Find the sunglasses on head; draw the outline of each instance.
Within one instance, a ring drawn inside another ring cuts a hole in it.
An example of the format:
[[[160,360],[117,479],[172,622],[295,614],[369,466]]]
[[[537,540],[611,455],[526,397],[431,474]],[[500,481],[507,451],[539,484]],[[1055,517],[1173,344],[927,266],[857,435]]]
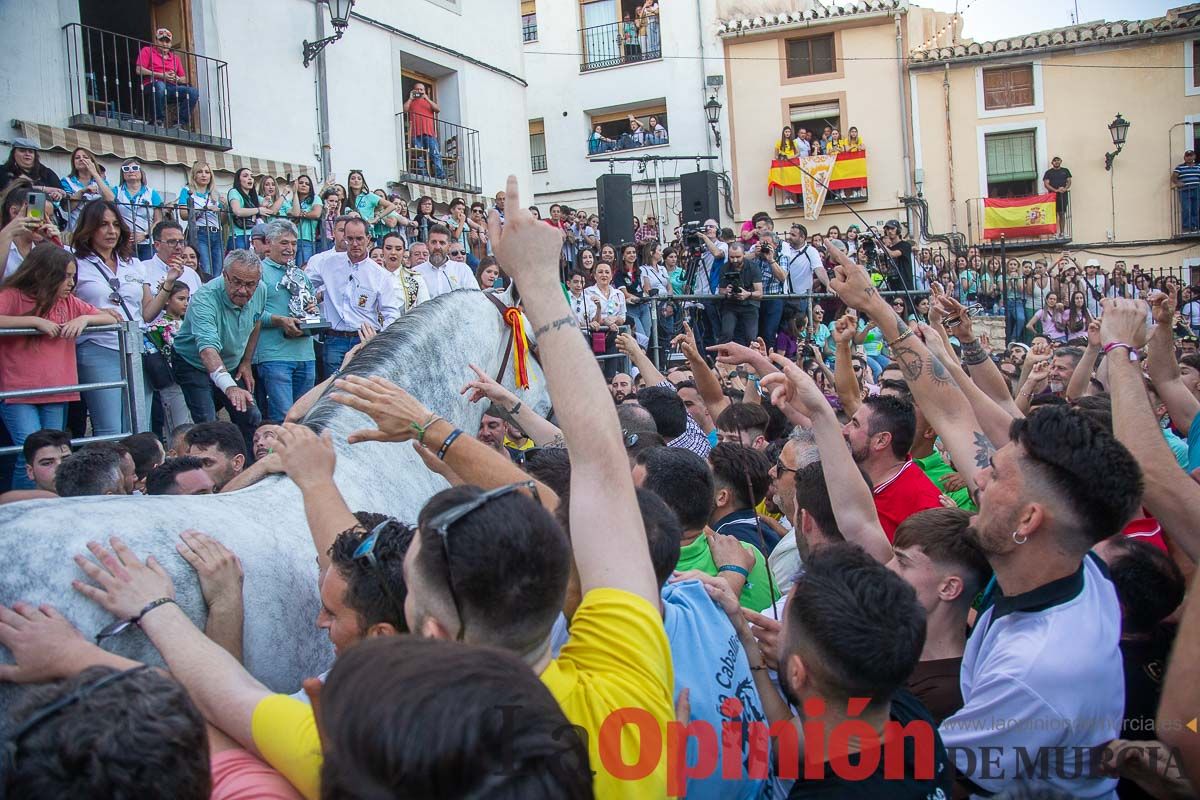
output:
[[[455,587],[449,543],[449,528],[464,518],[494,500],[524,489],[531,490],[534,500],[540,504],[540,499],[535,481],[530,480],[499,487],[485,492],[472,499],[450,508],[435,517],[426,524],[427,529],[433,531],[440,538],[447,571],[447,584],[455,610],[459,620],[459,629],[456,638],[459,642],[464,640],[466,622],[462,612],[461,602]]]

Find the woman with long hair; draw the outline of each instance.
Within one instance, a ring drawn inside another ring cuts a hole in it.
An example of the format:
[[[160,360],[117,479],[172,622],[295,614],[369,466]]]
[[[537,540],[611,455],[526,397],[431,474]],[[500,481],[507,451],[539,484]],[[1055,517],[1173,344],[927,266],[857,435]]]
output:
[[[200,274],[205,281],[210,280],[221,272],[224,249],[221,233],[220,212],[226,207],[216,191],[213,169],[205,161],[195,161],[191,167],[187,184],[178,192],[177,207],[180,218],[188,222],[187,239],[197,250]]]
[[[98,199],[113,201],[115,196],[112,188],[106,180],[104,168],[90,151],[82,147],[77,147],[71,154],[72,170],[61,182],[62,188],[68,195],[65,202],[69,210],[67,225],[68,234],[74,231],[82,208],[88,202]]]
[[[7,160],[0,167],[0,190],[7,190],[13,180],[23,177],[28,179],[35,190],[45,192],[52,203],[59,203],[66,195],[59,177],[56,173],[41,162],[37,143],[29,138],[14,138]]]
[[[302,173],[294,180],[291,193],[280,209],[280,213],[288,218],[297,226],[298,234],[295,264],[302,268],[315,253],[319,234],[318,230],[323,210],[323,203],[316,198],[311,177]]]
[[[784,126],[781,132],[780,139],[776,142],[775,149],[775,158],[782,160],[792,160],[797,158],[797,149],[793,129],[789,126]]]
[[[1026,325],[1026,330],[1035,336],[1040,335],[1056,345],[1065,343],[1067,338],[1064,329],[1066,315],[1064,305],[1058,302],[1057,294],[1050,292],[1045,297],[1045,305],[1034,313]]]
[[[269,216],[270,210],[264,206],[256,190],[254,177],[249,168],[243,167],[235,173],[232,187],[228,190],[227,197],[228,205],[231,216],[231,233],[226,244],[226,250],[250,248],[250,235],[253,228],[260,218]]]
[[[89,203],[81,211],[74,239],[74,246],[78,264],[75,291],[76,296],[98,308],[110,309],[123,321],[149,322],[157,315],[158,309],[146,320],[143,311],[144,285],[140,263],[132,259],[132,236],[114,203],[100,200]],[[113,331],[80,335],[76,351],[79,376],[82,383],[114,382],[123,380],[119,342],[120,332]],[[94,436],[110,436],[129,430],[127,408],[120,388],[85,391],[84,397],[92,423]]]
[[[614,245],[606,243],[601,246],[599,258],[599,262],[606,263],[615,269],[616,259],[616,251]]]
[[[34,247],[19,269],[0,286],[0,328],[36,328],[41,335],[0,337],[0,391],[17,391],[79,384],[76,360],[76,339],[88,325],[112,324],[117,318],[74,296],[77,261],[70,252],[47,241]],[[56,394],[13,398],[0,402],[0,415],[15,444],[20,446],[30,434],[42,429],[65,430],[67,403],[79,399],[77,391]],[[26,474],[23,456],[18,455],[14,478],[14,489],[34,488]]]
[[[416,241],[427,242],[429,228],[441,222],[434,215],[434,202],[432,197],[426,195],[419,198],[416,204],[416,213],[413,218],[413,224],[416,229]]]
[[[268,222],[272,219],[285,216],[281,209],[286,199],[281,187],[275,178],[269,175],[259,175],[255,182],[255,188],[262,206],[266,210],[263,214],[262,222]]]
[[[384,197],[374,193],[369,189],[363,174],[360,170],[351,170],[347,178],[348,194],[345,202],[354,210],[371,226],[375,226],[380,220],[394,209],[394,205]]]
[[[649,308],[652,303],[657,303],[658,331],[660,343],[670,341],[675,335],[678,317],[676,304],[670,301],[660,302],[652,298],[663,298],[673,296],[674,290],[669,269],[663,260],[663,247],[656,241],[649,241],[643,245],[641,252],[641,269],[643,281],[647,287],[646,294],[647,319],[650,320]],[[647,336],[649,336],[649,325],[647,325]]]
[[[595,284],[594,271],[598,261],[591,249],[584,248],[579,251],[576,258],[574,271],[579,273],[585,278],[585,287]]]
[[[1087,338],[1088,326],[1092,319],[1091,315],[1087,307],[1086,296],[1083,291],[1074,291],[1070,297],[1070,303],[1066,313],[1063,325],[1068,344],[1086,344]]]
[[[150,260],[154,254],[151,238],[153,227],[163,219],[162,209],[163,199],[155,189],[147,186],[145,173],[141,163],[136,159],[130,158],[122,162],[120,181],[115,192],[115,200],[121,213],[122,218],[131,231],[138,260]]]
[[[480,262],[475,271],[476,279],[482,291],[502,291],[505,284],[501,271],[495,258],[491,256],[485,256]]]
[[[316,252],[324,252],[334,247],[334,235],[333,231],[337,218],[341,215],[343,207],[343,200],[334,186],[328,186],[321,192],[321,202],[323,209],[318,230],[319,236],[317,242]]]
[[[53,241],[61,246],[61,237],[53,222],[53,206],[47,198],[41,221],[28,215],[28,194],[35,188],[29,178],[21,177],[11,182],[0,199],[0,280],[13,274],[35,246],[44,241]]]
[[[636,244],[626,243],[620,247],[620,262],[612,283],[624,296],[627,309],[627,316],[633,319],[637,332],[646,337],[650,336],[650,312],[649,305],[645,300],[651,287],[638,264],[638,253]]]

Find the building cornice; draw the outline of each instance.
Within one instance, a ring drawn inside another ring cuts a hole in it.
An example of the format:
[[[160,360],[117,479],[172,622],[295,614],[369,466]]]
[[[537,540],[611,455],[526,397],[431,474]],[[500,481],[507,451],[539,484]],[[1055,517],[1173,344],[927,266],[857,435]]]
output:
[[[909,7],[908,0],[873,0],[869,2],[849,3],[843,6],[816,7],[802,12],[798,11],[724,20],[718,22],[717,37],[726,38],[767,33],[781,33],[823,25],[831,25],[845,21],[876,17],[889,18],[897,13],[906,13]]]

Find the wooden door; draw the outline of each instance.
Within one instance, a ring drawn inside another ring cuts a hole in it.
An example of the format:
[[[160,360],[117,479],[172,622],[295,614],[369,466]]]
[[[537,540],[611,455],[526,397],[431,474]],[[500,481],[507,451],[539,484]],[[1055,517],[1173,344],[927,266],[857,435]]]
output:
[[[192,21],[190,4],[190,0],[150,0],[152,28],[152,33],[161,27],[166,27],[173,33],[174,49],[195,52]]]

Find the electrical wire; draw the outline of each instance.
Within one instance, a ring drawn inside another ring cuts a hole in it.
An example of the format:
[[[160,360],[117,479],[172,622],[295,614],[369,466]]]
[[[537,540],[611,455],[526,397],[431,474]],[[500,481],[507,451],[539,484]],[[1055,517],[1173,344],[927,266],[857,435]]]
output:
[[[1059,64],[1047,62],[1042,62],[1042,69],[1056,68],[1097,70],[1101,69],[1124,70],[1187,70],[1192,68],[1185,65],[1151,65]],[[936,59],[918,60],[893,56],[837,56],[835,61],[881,61],[902,62],[921,65],[955,63],[953,59]],[[725,56],[724,61],[771,62],[781,63],[789,60],[785,58],[765,56]],[[588,54],[579,52],[557,51],[536,51],[533,55],[547,55],[580,58],[586,58]],[[696,61],[711,60],[701,56],[675,55],[664,55],[655,60]],[[1022,50],[1011,50],[986,55],[996,55],[1021,56]],[[1122,37],[1117,37],[1111,40],[1112,45],[1122,44]],[[1110,40],[1090,40],[1109,43]],[[1035,47],[1029,49],[1036,50],[1041,48]]]

